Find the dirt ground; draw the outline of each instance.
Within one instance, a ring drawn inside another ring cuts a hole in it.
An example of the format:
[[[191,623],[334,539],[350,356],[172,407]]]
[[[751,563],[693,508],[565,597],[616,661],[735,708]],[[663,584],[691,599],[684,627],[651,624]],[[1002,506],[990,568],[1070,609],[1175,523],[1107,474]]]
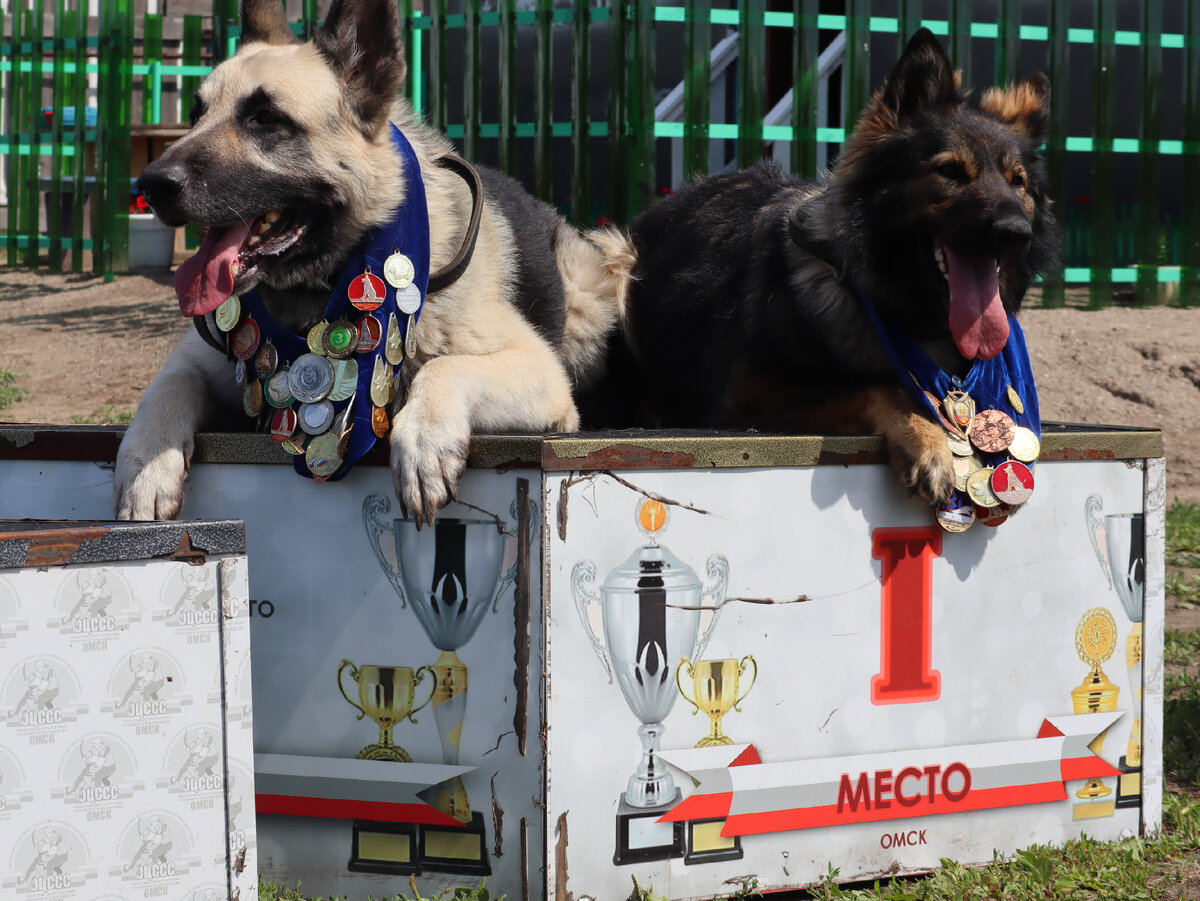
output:
[[[107,407],[117,412],[132,410],[184,329],[169,276],[123,276],[107,284],[97,277],[0,268],[0,369],[16,372],[27,396],[0,412],[0,421],[69,422],[72,417],[88,417]],[[1200,410],[1200,311],[1161,307],[1144,310],[1116,307],[1102,311],[1027,309],[1022,315],[1045,419],[1162,427],[1167,456],[1168,496],[1200,503],[1200,433],[1193,418]]]

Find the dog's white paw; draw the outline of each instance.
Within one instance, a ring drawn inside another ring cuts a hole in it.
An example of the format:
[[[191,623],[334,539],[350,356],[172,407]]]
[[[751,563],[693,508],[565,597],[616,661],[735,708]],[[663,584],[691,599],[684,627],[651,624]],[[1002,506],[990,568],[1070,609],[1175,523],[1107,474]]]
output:
[[[438,510],[456,498],[458,484],[466,465],[470,434],[469,425],[440,422],[434,426],[407,405],[395,418],[390,440],[390,459],[395,491],[405,515],[411,515],[418,525],[424,522],[433,525]]]
[[[190,436],[180,445],[151,446],[141,437],[142,430],[134,431],[132,426],[119,448],[114,477],[114,511],[119,520],[172,520],[179,515],[183,502],[183,486],[194,447],[194,440]]]

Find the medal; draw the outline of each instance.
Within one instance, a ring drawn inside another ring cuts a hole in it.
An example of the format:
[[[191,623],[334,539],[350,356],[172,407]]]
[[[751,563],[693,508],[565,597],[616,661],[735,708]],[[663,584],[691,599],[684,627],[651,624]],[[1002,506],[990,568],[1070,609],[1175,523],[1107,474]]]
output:
[[[384,363],[383,358],[376,356],[370,383],[370,395],[373,405],[379,407],[385,407],[392,401],[392,374],[388,366]]]
[[[307,336],[307,343],[310,351],[320,356],[324,356],[326,352],[324,341],[324,334],[329,325],[328,321],[323,320],[310,329]]]
[[[1031,470],[1023,463],[1012,459],[999,465],[991,475],[991,489],[999,500],[1011,505],[1016,506],[1026,502],[1033,492],[1034,480]]]
[[[223,332],[230,332],[237,324],[240,318],[241,310],[241,302],[237,296],[230,296],[215,310],[214,320],[218,329]]]
[[[241,359],[237,359],[235,364],[234,371],[236,384],[240,387],[244,387],[246,380],[246,370],[245,361]]]
[[[979,506],[991,508],[997,506],[1000,502],[992,490],[990,481],[994,471],[989,467],[983,467],[976,470],[969,475],[967,481],[967,493],[974,502]]]
[[[386,300],[386,288],[380,278],[372,273],[369,268],[361,275],[352,281],[347,290],[347,295],[350,302],[357,310],[370,311],[378,308]]]
[[[269,379],[275,372],[278,366],[278,352],[272,343],[268,340],[259,350],[255,358],[255,369],[257,377],[264,380]]]
[[[972,444],[986,453],[1002,453],[1011,443],[1015,426],[1012,419],[999,410],[985,410],[975,416],[971,424],[969,435]]]
[[[951,422],[965,435],[969,433],[972,422],[976,413],[976,407],[975,402],[966,391],[954,390],[949,392],[943,401],[942,406]]]
[[[333,420],[334,416],[333,406],[327,399],[316,402],[302,404],[298,415],[300,427],[306,433],[313,436],[319,435],[327,431]]]
[[[1015,512],[1015,508],[1002,502],[996,506],[991,508],[983,507],[978,507],[976,512],[978,522],[987,527],[996,527],[1008,519],[1011,514]]]
[[[934,508],[935,518],[940,526],[947,532],[956,533],[963,532],[972,525],[976,517],[974,506],[966,496],[958,492],[954,492],[946,503]]]
[[[281,443],[291,438],[295,432],[298,420],[296,412],[288,407],[277,411],[270,421],[270,433],[276,442]]]
[[[421,296],[419,288],[415,284],[411,283],[404,288],[396,291],[396,304],[398,309],[405,314],[411,314],[416,312],[420,308],[421,302]]]
[[[285,408],[290,406],[295,399],[290,388],[288,367],[284,367],[273,374],[266,383],[265,392],[268,403],[277,408]]]
[[[968,457],[974,454],[974,449],[970,442],[966,438],[954,433],[947,433],[947,442],[952,453],[957,457]]]
[[[390,418],[386,409],[380,406],[373,406],[371,419],[372,429],[373,433],[379,438],[386,438],[390,432],[391,424]]]
[[[235,357],[242,360],[248,360],[253,357],[259,345],[260,337],[259,327],[252,317],[244,318],[231,334],[232,351]]]
[[[955,475],[955,488],[960,491],[966,491],[969,476],[984,466],[978,455],[972,454],[966,457],[955,457],[952,461],[952,469]]]
[[[326,479],[335,474],[342,464],[342,458],[338,452],[338,436],[332,432],[328,432],[317,437],[308,443],[305,453],[306,465],[315,478]]]
[[[382,323],[375,317],[368,314],[359,319],[356,325],[358,336],[356,352],[360,354],[370,353],[378,346],[382,338]]]
[[[1012,386],[1008,385],[1006,389],[1007,398],[1015,411],[1019,414],[1024,414],[1025,410],[1023,402],[1020,396]]]
[[[333,401],[339,401],[351,397],[357,388],[358,370],[356,360],[337,360],[333,363],[334,383],[327,398]]]
[[[1021,462],[1028,463],[1035,461],[1040,453],[1040,442],[1036,434],[1032,430],[1018,425],[1014,430],[1013,438],[1008,450],[1009,455]]]
[[[358,341],[358,330],[353,324],[346,320],[338,320],[330,325],[326,330],[323,337],[326,355],[334,359],[345,359],[353,355]]]
[[[303,455],[305,452],[305,442],[308,437],[301,433],[285,439],[281,443],[281,447],[289,454],[295,456]]]
[[[412,283],[415,275],[415,268],[409,257],[402,253],[394,252],[385,260],[383,268],[384,276],[391,285],[398,290],[406,288]]]
[[[405,339],[405,354],[410,358],[416,356],[417,345],[415,332],[416,324],[415,316],[410,314],[408,318],[406,338]]]
[[[325,358],[311,353],[300,356],[291,366],[288,372],[289,386],[294,397],[302,403],[316,403],[327,397],[333,385],[334,375],[332,364]]]
[[[404,360],[403,338],[397,318],[394,312],[389,314],[386,339],[384,349],[384,356],[391,365],[398,365]]]
[[[247,415],[251,417],[256,417],[263,410],[263,392],[261,383],[256,380],[251,380],[244,386],[242,394],[243,408]]]

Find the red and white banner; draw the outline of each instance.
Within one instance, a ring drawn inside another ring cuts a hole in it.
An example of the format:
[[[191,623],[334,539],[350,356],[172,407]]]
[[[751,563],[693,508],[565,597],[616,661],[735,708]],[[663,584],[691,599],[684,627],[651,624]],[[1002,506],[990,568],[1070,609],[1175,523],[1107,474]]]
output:
[[[1119,772],[1087,747],[1124,713],[1114,712],[1044,718],[1036,738],[980,744],[763,764],[752,744],[665,751],[659,757],[687,773],[697,784],[696,790],[662,817],[661,822],[725,818],[722,836],[737,836],[1061,801],[1067,799],[1066,781],[1117,776]]]

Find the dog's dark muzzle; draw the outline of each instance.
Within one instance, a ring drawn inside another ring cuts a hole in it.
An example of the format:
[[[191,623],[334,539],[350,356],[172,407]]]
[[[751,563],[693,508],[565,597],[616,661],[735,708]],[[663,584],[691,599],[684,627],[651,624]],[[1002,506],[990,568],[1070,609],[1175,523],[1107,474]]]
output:
[[[1004,250],[1022,250],[1031,243],[1033,235],[1032,226],[1027,217],[1018,213],[997,217],[991,224],[991,239]]]
[[[145,195],[147,202],[161,220],[168,225],[178,226],[186,223],[187,219],[180,209],[180,203],[188,178],[187,169],[182,165],[164,158],[150,164],[137,179],[137,189]]]

